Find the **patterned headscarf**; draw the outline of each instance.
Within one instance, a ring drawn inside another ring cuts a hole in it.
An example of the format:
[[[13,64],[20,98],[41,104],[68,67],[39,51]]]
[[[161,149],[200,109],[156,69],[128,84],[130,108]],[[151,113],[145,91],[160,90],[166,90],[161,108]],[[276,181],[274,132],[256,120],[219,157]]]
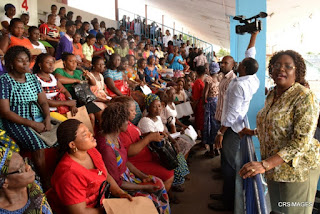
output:
[[[0,176],[7,173],[9,165],[13,152],[18,152],[20,151],[18,146],[17,145],[4,131],[0,129]]]
[[[154,94],[150,94],[145,97],[145,101],[146,109],[148,110],[150,106],[150,105],[153,101],[157,100],[161,101],[160,100],[159,96],[158,96]]]

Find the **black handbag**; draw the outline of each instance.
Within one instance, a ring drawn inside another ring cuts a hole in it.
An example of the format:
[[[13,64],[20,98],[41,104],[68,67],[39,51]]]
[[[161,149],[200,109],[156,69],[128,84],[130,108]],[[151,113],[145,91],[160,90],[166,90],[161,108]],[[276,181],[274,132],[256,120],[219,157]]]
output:
[[[96,202],[95,208],[97,208],[101,207],[101,202],[102,196],[105,196],[105,198],[110,198],[111,194],[110,189],[110,185],[105,179],[105,182],[104,180],[100,186],[99,191],[99,193],[97,199],[97,204]]]
[[[149,145],[149,149],[156,154],[160,161],[160,164],[164,167],[169,170],[171,170],[175,169],[178,165],[177,153],[175,149],[166,137],[165,139],[160,142],[150,142]]]
[[[97,99],[96,98],[96,97],[91,90],[89,85],[87,81],[83,81],[80,83],[74,84],[73,86],[77,100],[77,104],[79,104],[79,106],[85,105]]]

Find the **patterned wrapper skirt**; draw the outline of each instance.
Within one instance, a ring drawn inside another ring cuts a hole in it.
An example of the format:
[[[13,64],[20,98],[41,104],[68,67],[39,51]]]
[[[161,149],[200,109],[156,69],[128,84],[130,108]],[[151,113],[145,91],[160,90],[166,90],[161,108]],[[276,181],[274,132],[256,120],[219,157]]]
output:
[[[218,130],[220,129],[220,121],[219,123],[216,119],[215,121],[215,115],[217,104],[218,97],[211,97],[207,99],[207,104],[205,105],[204,122],[204,126],[202,142],[206,144],[212,145],[214,142],[214,140]]]
[[[190,173],[187,163],[183,154],[181,153],[180,152],[177,156],[178,160],[178,167],[174,169],[174,180],[172,185],[174,186],[176,185],[180,185],[184,183],[185,182],[185,178],[184,177]]]

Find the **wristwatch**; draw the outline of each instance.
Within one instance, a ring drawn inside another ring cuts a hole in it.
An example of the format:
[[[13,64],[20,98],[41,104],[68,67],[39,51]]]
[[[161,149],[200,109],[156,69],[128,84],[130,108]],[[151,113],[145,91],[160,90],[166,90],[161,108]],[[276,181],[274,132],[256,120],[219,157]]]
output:
[[[223,136],[224,134],[219,130],[218,129],[217,135]]]
[[[270,167],[268,163],[264,160],[262,160],[261,163],[262,165],[266,172],[267,170],[268,172],[269,167]]]

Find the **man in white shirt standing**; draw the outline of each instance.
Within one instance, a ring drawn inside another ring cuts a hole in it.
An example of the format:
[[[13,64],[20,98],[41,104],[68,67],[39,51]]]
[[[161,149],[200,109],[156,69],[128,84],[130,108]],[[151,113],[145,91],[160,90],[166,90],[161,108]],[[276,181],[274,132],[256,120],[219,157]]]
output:
[[[225,210],[233,210],[234,206],[236,167],[236,155],[240,150],[240,138],[238,133],[245,127],[244,123],[244,119],[248,111],[252,96],[257,92],[260,83],[256,73],[259,67],[258,62],[254,59],[256,51],[254,46],[256,37],[258,32],[252,34],[246,53],[246,57],[239,65],[237,71],[240,77],[236,77],[233,70],[224,75],[225,85],[222,80],[218,88],[223,90],[219,92],[219,99],[223,99],[221,103],[222,107],[222,112],[218,116],[219,121],[221,121],[221,127],[219,130],[215,139],[215,146],[217,150],[221,148],[221,169],[224,181],[223,190],[223,195],[212,194],[209,196],[213,199],[218,200],[222,200],[224,204],[214,203],[209,204],[209,208],[222,211]],[[216,114],[216,120],[217,118],[217,112]]]
[[[166,30],[166,34],[167,35],[163,36],[163,43],[164,47],[168,47],[168,43],[169,41],[173,41],[172,36],[170,34],[169,30]]]

